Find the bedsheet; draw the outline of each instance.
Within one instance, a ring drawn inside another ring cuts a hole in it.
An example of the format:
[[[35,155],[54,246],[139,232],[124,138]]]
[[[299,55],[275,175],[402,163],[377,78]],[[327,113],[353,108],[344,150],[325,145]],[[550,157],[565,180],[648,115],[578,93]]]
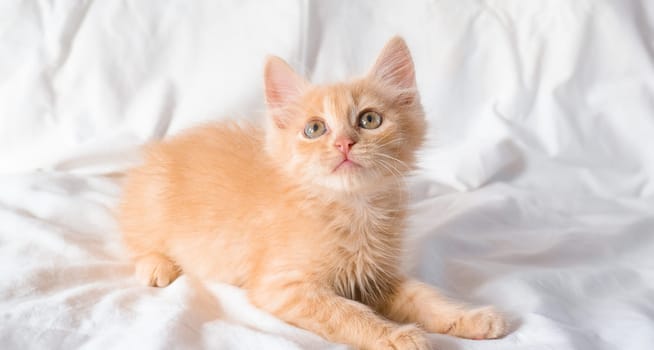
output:
[[[142,287],[135,280],[112,215],[125,169],[138,162],[138,146],[150,140],[164,137],[199,123],[227,118],[257,120],[262,114],[261,68],[266,54],[278,54],[315,82],[329,82],[365,72],[389,37],[402,34],[414,55],[419,87],[429,122],[428,141],[420,156],[420,169],[409,180],[412,213],[407,236],[405,267],[409,273],[439,287],[446,294],[473,304],[494,304],[511,317],[511,333],[499,340],[474,341],[433,334],[429,339],[437,349],[654,349],[654,134],[654,5],[651,1],[551,0],[535,2],[503,0],[469,1],[232,1],[6,1],[0,2],[0,348],[5,349],[187,349],[347,349],[289,325],[251,306],[238,288],[183,276],[164,289]]]

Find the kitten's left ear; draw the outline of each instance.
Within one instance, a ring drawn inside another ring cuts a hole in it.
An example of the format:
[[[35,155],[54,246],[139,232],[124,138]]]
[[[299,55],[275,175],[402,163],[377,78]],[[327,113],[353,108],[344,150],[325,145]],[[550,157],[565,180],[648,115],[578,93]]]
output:
[[[283,128],[286,124],[282,116],[275,115],[275,111],[284,107],[289,103],[299,98],[306,87],[308,83],[302,77],[295,73],[293,69],[281,58],[274,56],[269,56],[266,61],[264,72],[265,98],[269,109],[273,112],[273,117],[278,127]]]
[[[415,73],[413,61],[409,50],[404,40],[401,37],[397,36],[391,39],[384,47],[381,52],[368,76],[385,84],[404,90],[411,90],[416,88]]]

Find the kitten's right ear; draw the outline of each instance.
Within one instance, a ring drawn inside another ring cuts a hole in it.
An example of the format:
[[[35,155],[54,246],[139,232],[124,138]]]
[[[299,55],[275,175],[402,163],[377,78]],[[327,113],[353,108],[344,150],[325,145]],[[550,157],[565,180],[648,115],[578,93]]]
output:
[[[397,36],[389,40],[382,50],[375,64],[369,74],[376,79],[392,87],[403,89],[415,89],[416,86],[414,64],[410,52],[404,40],[401,37]]]
[[[274,56],[269,56],[266,61],[264,72],[265,98],[268,107],[278,127],[284,128],[286,123],[283,116],[277,115],[276,110],[279,110],[300,97],[308,83],[300,76],[281,58]]]

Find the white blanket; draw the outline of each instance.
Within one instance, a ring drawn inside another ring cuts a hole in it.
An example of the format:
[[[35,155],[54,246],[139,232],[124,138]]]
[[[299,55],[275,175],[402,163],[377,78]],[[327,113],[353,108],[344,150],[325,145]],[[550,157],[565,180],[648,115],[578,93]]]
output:
[[[654,349],[654,3],[650,1],[551,0],[537,1],[269,1],[65,1],[7,0],[0,2],[0,349],[346,349],[278,320],[248,304],[241,290],[227,285],[209,284],[184,275],[164,290],[140,286],[134,278],[111,212],[120,192],[120,174],[136,161],[138,145],[208,120],[262,117],[261,67],[267,53],[283,57],[314,81],[329,82],[365,72],[387,39],[398,33],[406,39],[415,59],[418,83],[430,124],[429,141],[420,159],[422,168],[410,182],[413,209],[407,247],[407,268],[410,273],[471,304],[494,304],[512,316],[512,331],[506,338],[488,341],[463,340],[443,335],[429,335],[436,349]]]

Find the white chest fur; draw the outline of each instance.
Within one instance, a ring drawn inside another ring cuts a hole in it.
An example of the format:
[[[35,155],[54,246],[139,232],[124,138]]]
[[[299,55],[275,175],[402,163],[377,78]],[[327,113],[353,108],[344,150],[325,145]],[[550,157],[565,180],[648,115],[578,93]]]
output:
[[[334,286],[339,294],[348,298],[368,303],[374,302],[390,292],[398,279],[398,270],[401,245],[399,234],[402,228],[402,221],[395,209],[369,202],[358,202],[348,208],[349,217],[346,221],[338,217],[334,217],[338,240],[336,243],[339,259],[333,267]]]

